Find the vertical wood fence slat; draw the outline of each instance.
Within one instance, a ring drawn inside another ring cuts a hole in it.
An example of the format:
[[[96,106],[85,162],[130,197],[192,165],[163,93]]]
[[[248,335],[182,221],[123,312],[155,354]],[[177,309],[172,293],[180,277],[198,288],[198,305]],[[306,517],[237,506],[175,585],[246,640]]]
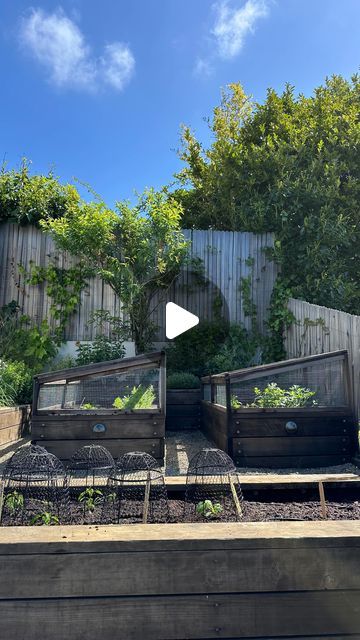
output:
[[[165,294],[153,300],[153,321],[160,327],[157,337],[159,341],[165,340],[165,321],[164,304],[158,304],[170,300],[196,314],[202,320],[214,319],[214,308],[217,300],[221,299],[225,316],[232,322],[250,324],[250,319],[244,315],[241,288],[241,278],[251,275],[253,300],[257,308],[259,329],[264,330],[272,291],[277,273],[277,266],[266,258],[264,248],[273,246],[273,234],[257,234],[208,230],[184,230],[185,238],[191,241],[189,253],[191,258],[200,258],[203,262],[205,282],[201,283],[190,265],[185,268],[178,279]],[[69,267],[76,264],[76,258],[56,249],[51,238],[33,226],[23,227],[13,224],[3,224],[0,228],[0,307],[15,299],[24,313],[36,322],[46,319],[54,325],[49,312],[51,301],[47,295],[45,286],[25,285],[23,276],[19,273],[19,263],[28,269],[31,259],[36,265],[47,266],[55,259],[60,267]],[[81,302],[78,312],[70,319],[65,336],[66,340],[92,340],[96,331],[89,321],[92,312],[98,309],[109,310],[112,315],[121,315],[121,303],[109,286],[97,279],[92,279],[81,295]],[[247,259],[252,258],[253,266],[249,266]]]
[[[289,358],[318,354],[340,349],[348,349],[349,359],[353,383],[353,400],[358,419],[360,416],[360,317],[336,310],[308,303],[300,300],[289,299],[288,309],[294,314],[296,320],[286,332],[285,339],[286,352]]]

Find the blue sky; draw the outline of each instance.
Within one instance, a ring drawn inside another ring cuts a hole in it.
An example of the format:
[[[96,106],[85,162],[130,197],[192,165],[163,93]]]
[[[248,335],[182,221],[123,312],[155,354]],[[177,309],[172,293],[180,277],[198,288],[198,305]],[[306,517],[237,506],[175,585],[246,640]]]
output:
[[[360,53],[360,0],[101,0],[64,0],[60,3],[44,0],[34,4],[21,0],[2,1],[0,10],[1,134],[1,155],[14,167],[24,155],[32,161],[33,172],[45,172],[52,166],[62,181],[70,181],[75,177],[90,184],[111,206],[115,200],[133,198],[134,191],[169,183],[180,166],[176,153],[181,123],[189,124],[206,145],[209,135],[204,119],[219,101],[221,87],[238,80],[257,100],[262,100],[269,85],[280,91],[287,81],[294,85],[297,91],[308,94],[330,74],[339,73],[349,77],[359,69]]]

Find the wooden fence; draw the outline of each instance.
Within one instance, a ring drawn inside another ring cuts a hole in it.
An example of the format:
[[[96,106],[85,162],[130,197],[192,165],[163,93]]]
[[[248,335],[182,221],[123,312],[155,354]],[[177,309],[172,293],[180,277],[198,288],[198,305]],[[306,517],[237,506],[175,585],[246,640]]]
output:
[[[191,258],[200,258],[204,268],[205,283],[201,283],[195,272],[189,268],[184,269],[180,277],[167,293],[163,302],[170,300],[196,314],[201,320],[213,318],[215,301],[221,298],[224,314],[231,322],[249,324],[249,318],[245,317],[241,289],[242,278],[250,278],[252,300],[257,308],[257,318],[259,329],[264,330],[272,289],[277,273],[276,264],[267,258],[265,248],[273,246],[273,234],[256,235],[251,233],[189,230],[185,230],[184,235],[191,242],[189,251]],[[16,301],[24,313],[35,322],[50,318],[49,308],[51,302],[46,294],[46,286],[33,286],[24,284],[24,278],[19,271],[19,264],[28,269],[31,260],[37,265],[45,266],[56,258],[59,268],[67,268],[77,261],[65,252],[57,251],[51,238],[33,226],[22,227],[14,224],[5,224],[0,227],[0,307],[12,300]],[[121,316],[121,304],[109,286],[104,284],[100,279],[93,279],[82,293],[80,308],[68,324],[66,340],[91,340],[94,336],[94,327],[88,324],[92,312],[99,309],[109,310],[113,316]],[[152,319],[159,326],[158,341],[165,340],[165,304],[159,304],[159,300],[155,300]]]
[[[360,419],[360,317],[343,312],[294,299],[290,299],[288,307],[297,320],[286,332],[285,343],[288,358],[307,356],[342,349],[348,349],[353,381],[353,400],[356,413]]]

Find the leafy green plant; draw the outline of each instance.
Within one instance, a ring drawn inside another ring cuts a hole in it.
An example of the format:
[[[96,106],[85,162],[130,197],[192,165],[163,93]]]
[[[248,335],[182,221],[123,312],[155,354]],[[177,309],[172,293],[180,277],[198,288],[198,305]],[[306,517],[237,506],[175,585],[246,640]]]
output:
[[[19,361],[0,361],[0,403],[4,406],[11,406],[28,403],[32,401],[33,370],[23,362]]]
[[[78,502],[84,503],[85,508],[90,512],[94,511],[96,506],[102,502],[103,497],[103,493],[100,489],[96,489],[92,487],[88,487],[78,495]]]
[[[87,403],[82,404],[80,408],[86,410],[92,410],[97,408],[96,406],[89,402]]]
[[[5,501],[5,505],[8,509],[11,514],[13,515],[18,511],[22,509],[24,505],[24,499],[23,495],[19,492],[15,490],[6,495]]]
[[[151,320],[152,306],[153,302],[158,295],[166,291],[179,274],[188,252],[188,244],[181,230],[182,207],[169,197],[166,191],[157,192],[149,190],[140,196],[136,205],[132,207],[126,202],[117,202],[117,213],[108,209],[103,202],[82,203],[78,206],[70,207],[62,218],[57,220],[49,219],[41,222],[42,227],[51,234],[58,247],[69,251],[94,270],[97,275],[109,284],[122,302],[122,309],[129,317],[131,335],[138,354],[146,351],[151,345],[155,335],[155,328]]]
[[[291,386],[289,389],[282,389],[274,382],[269,384],[262,390],[257,387],[254,388],[254,392],[255,398],[253,402],[248,404],[241,404],[235,396],[232,404],[233,408],[248,407],[257,407],[262,408],[275,407],[282,407],[291,408],[304,407],[310,404],[314,406],[317,404],[315,400],[310,401],[316,393],[307,388],[296,385]]]
[[[111,315],[108,311],[102,310],[98,310],[92,314],[88,324],[95,326],[96,336],[92,342],[77,343],[77,352],[76,365],[82,365],[123,358],[125,355],[125,350],[124,341],[129,339],[129,325],[121,319]]]
[[[237,409],[241,407],[242,405],[240,401],[238,399],[236,395],[231,395],[231,406],[233,409]]]
[[[31,519],[30,524],[33,525],[39,524],[42,525],[58,525],[59,523],[59,518],[55,515],[50,512],[46,511],[36,515]]]
[[[181,371],[170,374],[167,378],[167,389],[196,389],[200,387],[200,381],[198,377],[188,372]]]
[[[156,397],[155,394],[153,384],[146,387],[141,384],[137,386],[134,386],[129,395],[122,397],[118,397],[114,399],[113,406],[114,408],[122,410],[148,409],[152,407]]]
[[[216,518],[223,510],[223,509],[220,503],[213,503],[211,500],[207,499],[206,500],[199,502],[196,507],[196,512],[204,517],[209,519]]]

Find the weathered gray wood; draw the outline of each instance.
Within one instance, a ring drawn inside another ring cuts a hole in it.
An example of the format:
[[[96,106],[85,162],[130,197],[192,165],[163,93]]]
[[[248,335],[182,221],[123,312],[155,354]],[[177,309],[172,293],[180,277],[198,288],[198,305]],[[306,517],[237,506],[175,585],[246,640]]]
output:
[[[0,601],[0,614],[2,622],[2,632],[7,640],[38,640],[40,628],[43,639],[62,640],[67,637],[77,640],[93,640],[114,638],[130,640],[171,640],[236,637],[251,638],[328,634],[357,634],[360,626],[359,591],[311,592],[248,594],[226,594],[186,596],[170,596],[139,598],[89,598]]]
[[[158,460],[162,459],[164,454],[164,442],[162,438],[145,439],[122,439],[119,438],[115,439],[108,439],[104,440],[104,444],[115,459],[122,455],[131,451],[141,451],[149,453]],[[72,440],[47,440],[43,439],[35,441],[43,446],[51,453],[62,459],[70,459],[77,449],[88,444],[99,443],[100,439],[92,438],[94,439]]]
[[[357,418],[360,418],[360,317],[329,308],[311,304],[300,300],[290,299],[288,307],[295,317],[296,321],[285,332],[285,344],[287,353],[291,358],[316,354],[338,349],[347,349],[349,356],[350,368],[352,376],[353,402]]]
[[[312,417],[302,416],[294,418],[294,414],[288,417],[274,416],[269,415],[254,417],[248,415],[244,419],[239,412],[231,416],[231,433],[236,437],[281,437],[288,435],[285,427],[288,420],[295,421],[298,428],[296,433],[296,437],[307,436],[338,436],[343,435],[352,436],[355,428],[354,421],[351,417]]]
[[[250,318],[245,315],[241,291],[238,285],[242,278],[250,276],[254,302],[257,308],[257,322],[259,330],[265,330],[271,294],[278,270],[276,264],[268,258],[264,249],[273,246],[274,238],[272,233],[257,235],[249,233],[206,230],[184,230],[184,236],[190,241],[189,258],[199,258],[203,261],[207,286],[199,285],[198,278],[192,276],[190,266],[186,267],[178,280],[161,299],[165,302],[170,300],[188,309],[203,319],[212,319],[214,312],[214,300],[220,296],[225,316],[232,322],[243,323],[250,328]],[[22,227],[14,224],[3,224],[0,228],[0,271],[3,275],[0,284],[0,307],[14,299],[22,309],[23,313],[35,321],[46,319],[54,326],[49,310],[50,302],[45,285],[35,286],[24,283],[24,278],[18,268],[18,263],[29,269],[30,261],[45,267],[56,257],[59,267],[69,267],[76,263],[76,259],[56,249],[51,238],[33,226]],[[77,313],[72,317],[66,332],[66,340],[92,340],[95,336],[95,327],[88,322],[92,313],[99,309],[109,310],[112,316],[123,317],[121,303],[110,287],[97,279],[91,279],[88,287],[81,293],[81,304]],[[159,303],[160,298],[154,298],[152,320],[160,327],[157,338],[161,342],[166,339],[164,305]],[[252,267],[247,258],[254,258]]]
[[[228,425],[229,417],[225,409],[219,406],[206,402],[201,402],[201,429],[206,436],[216,444],[216,446],[222,449],[226,452],[229,452],[229,429]]]
[[[323,548],[319,543],[308,549],[293,547],[278,549],[222,549],[207,551],[183,550],[181,542],[178,551],[136,552],[108,552],[105,542],[103,552],[69,553],[64,563],[64,555],[59,553],[36,553],[36,546],[33,554],[0,555],[0,599],[26,598],[31,599],[53,597],[148,596],[156,595],[167,595],[233,592],[267,592],[312,591],[347,589],[360,589],[360,558],[359,547]],[[42,579],[34,581],[33,568]],[[172,570],[167,571],[170,561]]]
[[[325,438],[318,436],[308,437],[306,436],[300,437],[289,435],[284,437],[234,438],[233,440],[234,454],[238,453],[245,456],[277,456],[288,455],[299,456],[306,455],[310,456],[315,455],[348,455],[352,445],[351,440],[348,436],[326,436]]]
[[[233,456],[235,462],[237,466],[242,467],[267,468],[274,469],[287,468],[285,469],[304,468],[310,468],[323,467],[343,464],[349,461],[349,456],[347,452],[343,455],[338,454],[330,455],[289,455],[277,456],[273,455],[265,456],[255,456],[243,455],[234,451]]]
[[[156,416],[132,417],[134,416],[109,417],[100,415],[87,418],[70,416],[68,418],[51,416],[51,420],[46,417],[41,417],[37,416],[32,418],[32,439],[37,440],[59,440],[76,439],[80,440],[89,439],[93,440],[124,439],[154,438],[164,437],[165,433],[165,417],[162,415]],[[106,432],[93,432],[93,426],[100,423],[106,426]]]

